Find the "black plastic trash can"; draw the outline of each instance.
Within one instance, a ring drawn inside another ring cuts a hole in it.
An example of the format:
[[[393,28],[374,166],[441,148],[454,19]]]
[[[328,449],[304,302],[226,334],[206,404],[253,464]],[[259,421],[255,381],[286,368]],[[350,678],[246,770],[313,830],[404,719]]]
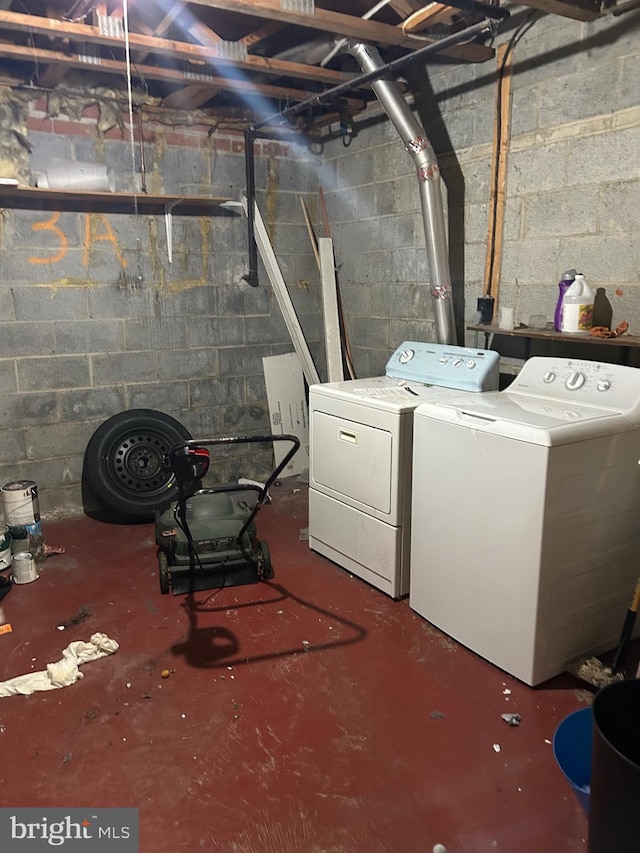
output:
[[[640,849],[640,678],[612,684],[597,692],[593,704],[593,731],[588,853],[637,853]]]

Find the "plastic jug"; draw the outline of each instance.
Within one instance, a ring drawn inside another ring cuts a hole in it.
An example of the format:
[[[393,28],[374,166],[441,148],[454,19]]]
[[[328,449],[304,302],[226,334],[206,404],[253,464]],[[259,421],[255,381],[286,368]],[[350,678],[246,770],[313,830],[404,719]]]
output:
[[[566,292],[575,279],[576,273],[576,269],[570,269],[563,273],[561,279],[558,284],[559,290],[559,296],[555,310],[554,321],[555,330],[559,332],[562,331],[562,310],[564,298]]]
[[[563,298],[561,322],[561,332],[572,334],[588,334],[593,325],[593,315],[594,297],[593,292],[587,283],[583,274],[577,273],[573,282],[566,291]]]

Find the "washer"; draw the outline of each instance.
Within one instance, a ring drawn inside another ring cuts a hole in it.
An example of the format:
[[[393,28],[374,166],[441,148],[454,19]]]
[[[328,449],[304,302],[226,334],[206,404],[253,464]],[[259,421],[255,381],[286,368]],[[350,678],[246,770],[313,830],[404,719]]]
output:
[[[410,606],[423,617],[474,652],[531,686],[563,672],[568,662],[615,647],[640,571],[640,371],[627,366],[537,356],[527,361],[513,383],[504,391],[480,395],[462,395],[421,405],[414,414],[414,481],[412,515]]]
[[[422,402],[466,389],[474,392],[497,389],[499,379],[499,355],[493,351],[407,341],[398,348],[387,363],[385,376],[312,385],[309,394],[310,451],[309,530],[310,547],[394,598],[406,595],[409,587],[409,563],[413,410]]]

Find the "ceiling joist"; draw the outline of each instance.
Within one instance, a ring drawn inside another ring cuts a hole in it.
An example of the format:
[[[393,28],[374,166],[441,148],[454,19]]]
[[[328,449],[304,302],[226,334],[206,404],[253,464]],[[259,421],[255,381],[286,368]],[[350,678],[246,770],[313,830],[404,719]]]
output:
[[[126,62],[110,59],[101,59],[99,66],[89,65],[86,59],[77,54],[72,55],[56,51],[15,45],[0,42],[0,57],[25,59],[40,63],[66,63],[69,67],[85,69],[90,67],[106,74],[124,75],[126,71]],[[255,83],[238,79],[231,80],[213,75],[209,76],[203,71],[197,82],[200,87],[218,91],[227,91],[236,94],[250,106],[260,95],[295,102],[299,102],[307,98],[308,92],[300,90]],[[147,80],[159,80],[171,84],[193,85],[196,74],[174,69],[148,65],[137,65],[134,70],[135,75]],[[345,99],[345,106],[358,112],[365,107],[364,102],[353,99]]]
[[[329,114],[347,117],[377,100],[369,84],[353,83],[363,77],[356,61],[348,54],[347,43],[353,41],[374,46],[396,72],[426,45],[434,48],[425,63],[484,62],[496,54],[489,41],[490,28],[481,26],[486,19],[503,20],[507,13],[499,6],[507,0],[450,0],[393,0],[374,6],[372,0],[313,0],[309,3],[278,0],[129,0],[126,33],[122,0],[0,0],[0,56],[5,77],[54,90],[65,77],[88,88],[115,87],[126,98],[124,82],[128,65],[134,85],[135,97],[171,110],[228,111],[251,124],[257,115],[272,116],[299,105],[306,108],[304,126],[320,128]],[[602,0],[521,0],[522,5],[582,21],[591,21],[613,9]],[[335,89],[343,98],[332,105]],[[473,34],[469,41],[462,41],[468,28]]]
[[[249,56],[246,61],[232,60],[222,55],[220,50],[214,45],[196,45],[134,33],[130,33],[129,38],[131,49],[146,51],[145,56],[152,54],[190,62],[208,63],[218,71],[240,69],[282,77],[290,77],[305,80],[321,81],[332,85],[336,85],[349,79],[349,75],[328,69],[255,56]],[[0,27],[19,32],[65,37],[79,43],[105,46],[117,49],[124,49],[124,41],[118,37],[102,34],[98,28],[88,25],[10,12],[0,9]],[[25,59],[29,54],[29,49],[24,47]]]

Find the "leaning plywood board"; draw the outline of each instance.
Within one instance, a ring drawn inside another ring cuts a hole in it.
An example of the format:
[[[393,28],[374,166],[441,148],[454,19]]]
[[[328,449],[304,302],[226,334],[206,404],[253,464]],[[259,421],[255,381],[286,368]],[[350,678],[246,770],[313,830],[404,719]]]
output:
[[[330,382],[344,380],[342,346],[340,332],[334,252],[332,239],[327,237],[318,239],[322,290],[323,311],[328,380]]]
[[[256,244],[266,269],[285,322],[305,376],[309,385],[318,384],[320,379],[305,338],[270,241],[257,204],[254,201],[254,228]],[[247,213],[248,199],[244,198],[242,202],[243,210]]]
[[[295,352],[282,355],[263,358],[263,364],[270,416],[271,430],[273,434],[292,434],[300,438],[300,448],[281,474],[282,477],[296,476],[309,469],[309,457],[308,414],[303,377],[299,362]],[[274,454],[277,466],[290,448],[285,442],[274,442]]]

